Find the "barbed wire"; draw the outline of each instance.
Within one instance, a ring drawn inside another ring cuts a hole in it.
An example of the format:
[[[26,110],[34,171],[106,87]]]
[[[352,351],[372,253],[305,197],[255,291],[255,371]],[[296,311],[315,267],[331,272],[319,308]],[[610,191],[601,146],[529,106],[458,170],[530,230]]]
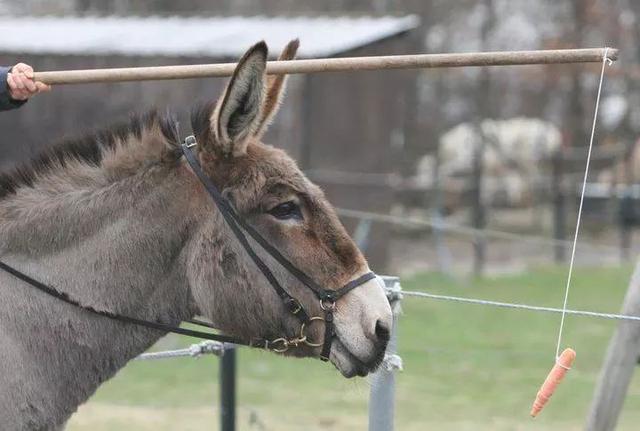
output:
[[[405,177],[395,172],[382,173],[360,172],[316,168],[305,170],[305,174],[315,181],[331,184],[350,186],[390,187],[399,191],[404,190],[425,189],[434,187],[419,180],[420,175]],[[593,148],[591,160],[610,159],[614,162],[629,151],[630,146],[626,143],[616,143],[616,144]],[[475,188],[475,184],[469,184],[470,179],[463,176],[445,176],[440,179],[442,189],[458,192],[463,192]],[[551,175],[537,174],[529,175],[518,172],[522,178],[528,181],[526,188],[544,190],[552,187],[555,180]],[[502,190],[504,182],[502,174],[498,175],[485,172],[483,176],[483,189],[493,192]],[[583,162],[587,155],[585,148],[571,147],[562,150],[561,159],[566,162]],[[579,178],[582,171],[573,171],[565,168],[561,175],[566,180],[573,180],[574,176]],[[550,163],[556,157],[552,155],[539,161]],[[470,172],[466,175],[471,176]]]
[[[373,221],[393,224],[405,226],[425,226],[440,230],[453,232],[471,236],[479,236],[492,237],[496,239],[523,241],[546,245],[572,247],[572,241],[549,238],[533,235],[521,234],[490,229],[477,229],[472,227],[441,221],[436,221],[432,219],[383,214],[365,211],[342,208],[335,208],[338,214],[345,217],[360,219],[368,219]],[[618,252],[619,248],[611,245],[594,243],[593,242],[581,241],[580,246],[588,246],[592,248],[599,248],[605,250]]]

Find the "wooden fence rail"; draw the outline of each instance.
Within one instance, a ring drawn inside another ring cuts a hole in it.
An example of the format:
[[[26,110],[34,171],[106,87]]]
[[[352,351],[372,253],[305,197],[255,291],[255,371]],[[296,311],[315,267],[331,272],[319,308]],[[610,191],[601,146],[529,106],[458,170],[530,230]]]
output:
[[[287,61],[270,61],[267,65],[267,74],[297,74],[365,70],[467,67],[474,66],[509,66],[601,62],[607,48],[595,48],[591,49],[575,49],[553,50],[488,52],[381,56],[338,58],[307,59]],[[235,63],[186,65],[147,67],[57,71],[36,72],[35,79],[51,85],[180,79],[230,76],[235,68]],[[607,57],[612,60],[617,60],[618,49],[608,48]]]

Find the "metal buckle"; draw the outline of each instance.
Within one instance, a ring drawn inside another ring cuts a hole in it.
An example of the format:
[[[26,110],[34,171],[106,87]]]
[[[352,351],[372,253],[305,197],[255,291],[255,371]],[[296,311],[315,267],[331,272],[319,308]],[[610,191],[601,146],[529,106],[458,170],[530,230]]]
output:
[[[296,315],[302,310],[302,306],[301,303],[297,300],[293,298],[289,298],[286,300],[286,304],[289,310],[292,314]]]
[[[193,148],[191,147],[197,146],[197,141],[194,135],[189,135],[184,139],[184,143],[187,148]]]
[[[264,347],[267,349],[277,353],[283,353],[287,351],[292,347],[297,347],[299,344],[308,342],[305,335],[301,333],[300,337],[289,339],[283,338],[283,337],[267,342],[268,347]],[[280,345],[280,347],[277,346]]]
[[[277,353],[282,353],[286,352],[289,348],[289,341],[284,338],[280,338],[273,340],[270,342],[271,346],[270,350]],[[276,347],[279,342],[283,345],[280,348]]]
[[[319,300],[321,309],[325,311],[334,311],[335,309],[336,303],[334,299],[332,298],[322,298]],[[327,305],[325,305],[325,301],[327,301]]]
[[[305,333],[305,329],[308,328],[304,322],[301,327],[300,336],[301,339],[303,339],[304,344],[310,347],[319,347],[323,346],[324,342],[325,341],[318,343],[313,343],[310,341]],[[322,317],[318,316],[314,316],[309,319],[309,327],[315,321],[324,321],[326,320]]]

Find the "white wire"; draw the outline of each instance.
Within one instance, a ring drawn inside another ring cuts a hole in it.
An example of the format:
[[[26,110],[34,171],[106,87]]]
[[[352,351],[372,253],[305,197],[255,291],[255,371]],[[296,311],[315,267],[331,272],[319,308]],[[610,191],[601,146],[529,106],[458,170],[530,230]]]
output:
[[[407,291],[402,290],[402,296],[411,296],[420,297],[438,300],[448,301],[506,308],[525,310],[539,312],[561,313],[591,317],[630,321],[640,322],[640,316],[623,315],[612,313],[607,313],[579,310],[565,309],[516,303],[510,303],[471,298],[434,294],[425,292]]]
[[[569,293],[572,277],[578,235],[580,227],[583,204],[591,157],[596,126],[602,87],[604,76],[605,68],[608,62],[611,63],[607,56],[609,48],[607,47],[604,52],[602,61],[602,65],[598,88],[590,138],[582,186],[576,225],[573,242],[571,256],[568,273],[563,304],[562,313],[559,329],[556,350],[556,361],[560,354],[560,351],[565,319]]]

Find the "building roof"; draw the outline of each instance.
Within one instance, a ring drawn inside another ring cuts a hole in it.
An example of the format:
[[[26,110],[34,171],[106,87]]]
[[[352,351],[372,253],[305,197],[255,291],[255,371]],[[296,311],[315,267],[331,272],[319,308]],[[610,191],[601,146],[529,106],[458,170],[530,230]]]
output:
[[[420,21],[414,14],[400,17],[389,16],[377,17],[268,17],[264,16],[246,17],[237,16],[219,17],[61,17],[0,16],[0,52],[29,54],[84,55],[168,56],[211,57],[221,58],[238,57],[250,46],[261,39],[266,40],[274,54],[280,51],[290,39],[297,38],[301,40],[300,57],[321,57],[334,55],[379,41],[410,30],[418,26]]]

